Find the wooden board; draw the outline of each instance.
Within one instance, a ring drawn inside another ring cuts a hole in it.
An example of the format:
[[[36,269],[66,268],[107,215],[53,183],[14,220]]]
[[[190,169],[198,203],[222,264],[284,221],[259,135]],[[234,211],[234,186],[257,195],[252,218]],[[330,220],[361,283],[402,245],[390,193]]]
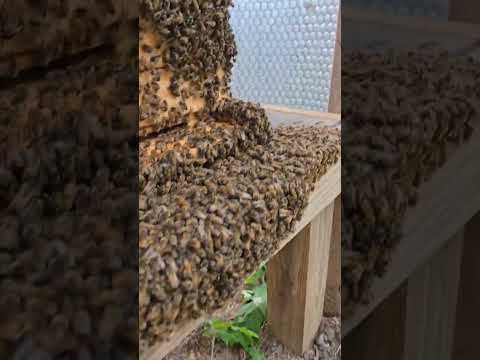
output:
[[[300,233],[269,261],[267,273],[268,289],[268,324],[274,336],[295,353],[300,356],[312,345],[323,316],[323,307],[328,269],[328,261],[334,206],[333,202],[312,219],[311,223],[304,227]]]
[[[262,105],[265,110],[270,121],[273,127],[285,125],[311,125],[320,124],[326,127],[339,127],[341,123],[341,116],[342,115],[328,112],[326,113],[322,112],[292,109],[276,106],[266,105]]]
[[[341,160],[331,167],[327,173],[321,177],[310,197],[309,203],[306,208],[302,218],[296,225],[293,231],[282,240],[277,251],[273,253],[271,257],[275,256],[284,247],[307,225],[326,207],[340,194],[341,188]],[[187,322],[171,335],[170,341],[164,342],[155,346],[141,356],[141,360],[158,360],[162,359],[182,343],[185,338],[195,330],[199,328],[209,317],[204,316],[194,321]],[[277,123],[285,123],[280,121],[283,117],[288,119],[287,123],[304,124],[323,123],[327,126],[332,126],[339,121],[339,116],[332,114],[305,112],[292,110],[290,111],[280,111],[276,109],[269,108],[267,112],[270,118],[276,119]]]

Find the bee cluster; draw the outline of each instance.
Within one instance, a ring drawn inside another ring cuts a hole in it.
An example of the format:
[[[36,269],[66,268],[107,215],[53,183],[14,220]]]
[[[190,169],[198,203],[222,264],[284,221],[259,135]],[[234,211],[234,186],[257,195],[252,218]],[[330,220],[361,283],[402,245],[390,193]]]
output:
[[[179,1],[169,1],[141,0],[141,9],[139,45],[140,75],[140,135],[145,136],[178,125],[193,121],[205,114],[215,110],[216,105],[223,99],[230,96],[229,83],[236,51],[233,33],[229,25],[229,15],[228,8],[231,4],[232,0],[204,1],[197,0]]]
[[[140,328],[139,339],[141,352],[159,341],[164,340],[183,322],[219,308],[239,290],[243,279],[277,249],[280,241],[301,217],[315,183],[339,159],[340,139],[339,129],[324,129],[320,126],[271,128],[265,112],[260,106],[231,98],[230,77],[236,50],[233,34],[228,22],[231,0],[191,0],[183,1],[141,0],[139,57],[140,65],[140,126],[139,273],[139,304]]]
[[[339,157],[339,134],[337,129],[326,130],[320,127],[287,127],[276,129],[269,144],[253,144],[231,156],[220,156],[208,166],[194,166],[178,175],[175,180],[166,181],[155,176],[157,164],[152,164],[140,177],[140,264],[139,268],[140,294],[140,340],[143,345],[150,345],[169,334],[181,320],[196,318],[204,311],[209,312],[221,306],[237,292],[243,279],[250,273],[278,247],[279,242],[293,227],[300,218],[315,183]],[[170,156],[178,156],[179,152],[169,151]]]
[[[137,121],[138,115],[136,94],[131,90],[137,88],[137,71],[133,72],[128,64],[116,63],[101,56],[91,56],[81,63],[62,70],[53,70],[40,79],[20,81],[14,87],[0,90],[0,200],[0,318],[0,359],[136,359],[138,355],[138,291],[138,211],[138,158]]]
[[[401,239],[403,222],[408,208],[416,205],[419,186],[427,181],[437,169],[443,165],[452,150],[468,140],[478,123],[480,92],[478,85],[480,74],[480,64],[472,58],[452,56],[442,51],[420,49],[415,51],[396,53],[392,51],[379,54],[357,52],[345,54],[342,77],[344,81],[343,104],[343,145],[348,150],[343,153],[342,170],[342,316],[347,317],[353,312],[357,304],[369,302],[371,284],[374,278],[384,274],[389,263],[395,246]]]
[[[108,0],[86,1],[81,0],[61,1],[45,1],[7,0],[1,2],[0,23],[0,40],[2,44],[0,52],[0,77],[15,75],[22,71],[35,67],[47,65],[54,60],[75,54],[80,51],[121,40],[115,37],[122,23],[131,20],[138,19],[138,3],[126,0]]]
[[[252,104],[236,100],[232,100],[225,103],[222,109],[187,127],[180,127],[161,134],[154,138],[144,139],[140,144],[140,156],[144,165],[153,164],[142,170],[145,176],[155,180],[159,184],[168,184],[189,172],[194,166],[208,166],[219,159],[234,155],[254,144],[266,144],[271,138],[272,134],[270,126],[264,110]]]

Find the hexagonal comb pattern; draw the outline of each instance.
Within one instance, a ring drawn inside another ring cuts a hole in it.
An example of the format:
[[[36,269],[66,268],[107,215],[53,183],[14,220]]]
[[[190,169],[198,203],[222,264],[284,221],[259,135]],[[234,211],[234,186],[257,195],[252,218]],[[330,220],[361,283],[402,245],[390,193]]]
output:
[[[236,0],[232,12],[231,23],[235,33],[239,54],[233,71],[232,88],[233,95],[242,99],[266,104],[279,105],[310,110],[326,111],[328,107],[332,66],[335,45],[339,0]]]

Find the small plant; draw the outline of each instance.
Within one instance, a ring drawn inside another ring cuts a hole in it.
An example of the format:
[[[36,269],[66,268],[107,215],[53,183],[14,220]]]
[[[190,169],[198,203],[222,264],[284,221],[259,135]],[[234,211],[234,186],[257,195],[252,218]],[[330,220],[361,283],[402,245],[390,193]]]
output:
[[[244,301],[237,315],[233,320],[227,321],[217,319],[213,319],[206,323],[205,335],[210,337],[219,338],[227,347],[240,346],[250,355],[251,360],[265,360],[264,354],[259,350],[260,334],[262,327],[266,320],[267,304],[267,288],[265,280],[266,265],[262,264],[259,270],[244,281],[247,289],[242,292]]]

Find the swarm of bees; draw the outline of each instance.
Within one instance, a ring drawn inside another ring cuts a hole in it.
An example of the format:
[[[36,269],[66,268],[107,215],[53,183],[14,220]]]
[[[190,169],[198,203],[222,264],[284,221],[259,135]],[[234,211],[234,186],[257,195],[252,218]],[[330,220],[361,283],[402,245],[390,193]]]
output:
[[[276,250],[280,241],[301,217],[315,183],[340,157],[340,130],[323,128],[319,126],[271,128],[265,112],[260,106],[231,98],[229,82],[236,50],[233,34],[228,22],[231,0],[192,0],[182,1],[142,0],[139,50],[140,72],[140,188],[139,211],[140,228],[139,251],[139,305],[140,327],[139,339],[141,352],[159,341],[165,340],[183,322],[219,308],[239,290],[243,279]]]
[[[301,217],[315,183],[339,158],[339,131],[335,129],[326,130],[319,127],[287,127],[276,129],[271,140],[265,145],[253,144],[229,156],[217,156],[216,161],[206,160],[209,164],[182,165],[175,178],[158,177],[157,172],[163,163],[155,163],[144,169],[140,179],[140,263],[139,267],[140,291],[140,327],[141,343],[148,346],[164,338],[183,320],[195,318],[203,312],[210,312],[221,306],[237,292],[243,279],[275,251],[280,241]],[[168,151],[171,166],[180,166],[172,157],[181,155],[181,151]],[[223,138],[211,138],[220,144],[232,138],[225,134]]]
[[[138,359],[138,214],[136,210],[138,198],[138,157],[137,124],[138,114],[136,101],[137,72],[132,72],[130,66],[102,55],[89,57],[80,64],[50,71],[46,76],[34,81],[20,81],[12,88],[0,91],[0,158],[1,237],[0,246],[0,359],[95,359]]]
[[[374,278],[383,275],[391,259],[392,252],[402,235],[402,227],[407,209],[416,204],[419,186],[429,180],[435,170],[443,165],[451,151],[469,139],[478,123],[480,93],[478,85],[480,64],[471,57],[453,57],[442,51],[422,49],[398,53],[392,51],[379,54],[356,52],[346,54],[342,70],[343,90],[343,141],[344,149],[342,161],[342,316],[349,317],[358,304],[368,302],[370,297],[370,287]]]
[[[221,100],[230,96],[229,83],[236,51],[233,33],[229,25],[229,15],[228,8],[231,4],[231,0],[208,1],[142,1],[141,6],[139,55],[140,63],[140,92],[139,105],[141,109],[140,128],[140,136],[147,136],[163,129],[193,121],[204,113],[210,113]]]

